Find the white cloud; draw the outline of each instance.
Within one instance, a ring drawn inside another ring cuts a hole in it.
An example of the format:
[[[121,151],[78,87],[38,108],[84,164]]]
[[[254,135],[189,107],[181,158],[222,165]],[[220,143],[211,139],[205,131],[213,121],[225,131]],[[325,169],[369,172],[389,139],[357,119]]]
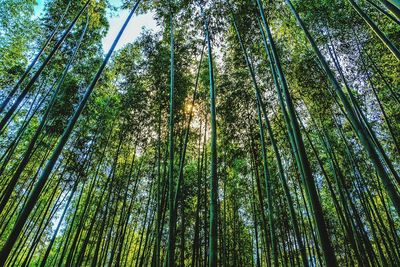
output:
[[[157,31],[159,27],[157,26],[156,22],[153,17],[154,13],[149,13],[143,14],[133,17],[129,23],[117,45],[116,49],[119,49],[123,47],[127,44],[133,42],[139,35],[143,27],[147,29],[153,30]],[[129,13],[129,10],[123,10],[115,17],[110,17],[109,20],[110,27],[107,35],[103,38],[102,42],[104,51],[107,52],[111,46],[115,38]]]
[[[127,44],[133,42],[139,35],[143,27],[152,30],[157,31],[159,28],[156,23],[154,19],[154,13],[150,12],[148,13],[139,15],[132,18],[120,39],[117,45],[116,49],[119,49],[123,47]],[[110,27],[106,35],[102,41],[103,49],[106,53],[111,46],[115,38],[123,24],[130,11],[131,10],[120,10],[117,16],[111,16],[111,12],[107,12]],[[45,0],[37,0],[37,4],[34,9],[34,16],[39,17],[44,9]],[[111,0],[110,3],[115,6],[121,6],[121,0]]]
[[[37,0],[36,3],[36,5],[34,7],[34,16],[35,18],[40,16],[41,13],[44,9],[44,0]]]

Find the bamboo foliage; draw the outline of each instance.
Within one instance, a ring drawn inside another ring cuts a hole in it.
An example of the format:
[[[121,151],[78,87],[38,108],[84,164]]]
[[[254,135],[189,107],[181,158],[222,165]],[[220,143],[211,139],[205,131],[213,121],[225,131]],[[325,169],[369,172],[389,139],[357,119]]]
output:
[[[400,266],[400,243],[399,154],[400,148],[398,55],[399,10],[397,1],[262,1],[123,1],[120,6],[111,0],[87,1],[51,0],[39,15],[33,2],[4,0],[0,8],[0,81],[3,87],[0,97],[0,266],[265,266]],[[129,10],[123,24],[105,54],[102,47],[108,29],[115,27],[110,11],[119,11]],[[156,26],[151,29],[144,28],[138,36],[129,36],[144,14],[152,16]],[[38,29],[32,41],[23,34],[30,29]],[[130,41],[117,48],[124,31]],[[138,11],[137,21],[129,23]]]

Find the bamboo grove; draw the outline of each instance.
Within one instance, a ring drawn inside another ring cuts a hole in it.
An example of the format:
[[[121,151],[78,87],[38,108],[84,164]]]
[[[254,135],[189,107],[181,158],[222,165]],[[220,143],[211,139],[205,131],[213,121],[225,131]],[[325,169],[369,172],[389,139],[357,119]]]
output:
[[[47,0],[41,15],[35,14],[35,0],[0,0],[0,266],[269,266],[400,266],[400,2],[396,0],[208,0],[123,0]],[[135,36],[128,26],[137,23],[135,16],[152,13],[158,29],[143,29]],[[106,50],[101,43],[110,27],[110,13],[121,13],[123,21]],[[121,48],[117,46],[124,36],[132,40]]]

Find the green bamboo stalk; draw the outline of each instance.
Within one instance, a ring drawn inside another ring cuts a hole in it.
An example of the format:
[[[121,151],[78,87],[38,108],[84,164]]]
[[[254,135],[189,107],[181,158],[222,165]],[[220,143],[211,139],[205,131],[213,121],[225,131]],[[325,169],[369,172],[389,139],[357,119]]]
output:
[[[296,217],[293,206],[293,201],[292,201],[287,183],[279,153],[272,131],[268,118],[265,106],[262,102],[261,94],[257,84],[254,71],[241,37],[238,29],[236,20],[233,14],[232,19],[234,27],[236,31],[241,48],[245,58],[246,64],[249,70],[253,83],[255,90],[257,102],[257,110],[262,112],[264,116],[265,121],[268,132],[273,148],[277,162],[279,174],[282,185],[284,188],[286,198],[289,204],[289,208],[291,220],[294,228],[296,237],[300,250],[304,266],[308,266],[307,257],[302,240],[300,234]],[[275,237],[271,233],[271,238],[273,249],[273,257],[275,262],[277,263],[276,253],[275,249],[276,245]],[[265,156],[264,154],[265,150],[264,145],[264,141],[262,140],[263,153],[263,157]],[[264,139],[262,131],[261,133],[260,131],[261,139]],[[270,227],[274,227],[270,219]],[[269,186],[267,188],[267,192],[270,191]],[[262,116],[259,111],[257,115]],[[262,126],[262,122],[259,122],[260,126]],[[270,208],[270,213],[272,213],[272,208]],[[264,161],[265,166],[267,161]],[[268,196],[271,198],[273,196]],[[261,117],[258,118],[261,120]]]
[[[4,130],[3,129],[25,97],[39,77],[42,72],[57,51],[72,29],[81,15],[87,7],[91,0],[88,0],[85,4],[80,10],[77,15],[71,23],[67,30],[63,34],[62,36],[56,44],[53,49],[46,58],[45,60],[34,75],[13,104],[12,105],[0,122],[0,131]]]
[[[386,10],[382,8],[378,5],[372,1],[371,0],[367,0],[367,2],[380,12],[384,15],[388,17],[391,20],[397,24],[400,25],[400,21],[394,16],[386,11]]]
[[[389,10],[391,11],[394,16],[396,16],[397,19],[400,20],[400,2],[397,0],[378,0]]]
[[[398,214],[400,214],[400,197],[395,187],[389,177],[378,155],[376,146],[368,134],[362,122],[358,119],[355,111],[344,93],[325,59],[321,53],[306,27],[291,3],[290,0],[285,0],[300,26],[303,30],[313,49],[326,73],[334,88],[335,92],[341,101],[352,126],[365,149],[368,153],[392,201],[392,202],[396,209]]]
[[[169,221],[168,244],[168,249],[166,267],[175,267],[175,235],[176,219],[174,215],[174,175],[174,40],[173,17],[171,10],[170,17],[170,100],[169,123],[169,163],[168,196]]]
[[[360,8],[354,0],[348,0],[351,5],[355,10],[362,18],[368,25],[372,30],[381,40],[399,61],[400,61],[400,52],[398,49],[386,36],[378,27],[366,13]]]
[[[210,38],[209,33],[208,19],[204,17],[204,22],[205,32],[208,50],[209,79],[210,81],[210,93],[211,127],[211,165],[210,188],[210,212],[209,241],[209,267],[217,267],[218,242],[218,188],[217,165],[217,140],[216,117],[215,92],[214,81],[213,65],[212,54],[212,50]]]
[[[24,207],[3,247],[0,252],[0,265],[4,264],[8,257],[21,231],[38,199],[41,192],[48,179],[51,172],[72,132],[73,129],[89,98],[115,48],[127,25],[137,8],[141,0],[138,0],[127,18],[113,43],[102,64],[91,83],[87,89],[78,107],[73,116],[70,120],[64,132],[48,162],[29,197],[28,201]]]
[[[9,102],[15,94],[18,89],[34,66],[49,44],[56,34],[57,31],[65,17],[68,11],[71,4],[72,0],[69,0],[68,4],[63,14],[60,18],[58,22],[53,30],[39,51],[32,60],[30,64],[29,65],[16,84],[6,97],[1,104],[0,109],[0,113],[2,113],[4,109],[5,109]]]
[[[299,159],[303,170],[304,175],[303,175],[305,186],[309,200],[313,209],[313,216],[316,223],[319,240],[321,244],[323,253],[324,253],[325,263],[329,266],[336,266],[337,264],[335,255],[329,236],[324,218],[321,204],[317,192],[311,168],[304,145],[301,135],[299,125],[295,115],[295,110],[281,66],[271,32],[264,14],[263,8],[260,0],[257,0],[257,3],[263,23],[268,39],[274,64],[271,65],[276,68],[280,83],[282,87],[282,91],[285,97],[287,107],[295,143],[298,150]],[[279,90],[278,86],[276,90]]]

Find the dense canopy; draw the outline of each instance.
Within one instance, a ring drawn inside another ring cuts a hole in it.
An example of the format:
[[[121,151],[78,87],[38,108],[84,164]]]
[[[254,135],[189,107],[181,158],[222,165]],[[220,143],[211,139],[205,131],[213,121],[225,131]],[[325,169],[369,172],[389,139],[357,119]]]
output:
[[[38,15],[36,0],[0,0],[0,266],[269,266],[400,266],[400,0],[120,0],[45,0],[43,11]],[[152,29],[143,28],[138,36],[131,33],[132,17],[151,13],[158,26]],[[124,23],[105,52],[103,44],[112,20],[111,14],[125,14]],[[132,41],[118,48],[122,33]]]

